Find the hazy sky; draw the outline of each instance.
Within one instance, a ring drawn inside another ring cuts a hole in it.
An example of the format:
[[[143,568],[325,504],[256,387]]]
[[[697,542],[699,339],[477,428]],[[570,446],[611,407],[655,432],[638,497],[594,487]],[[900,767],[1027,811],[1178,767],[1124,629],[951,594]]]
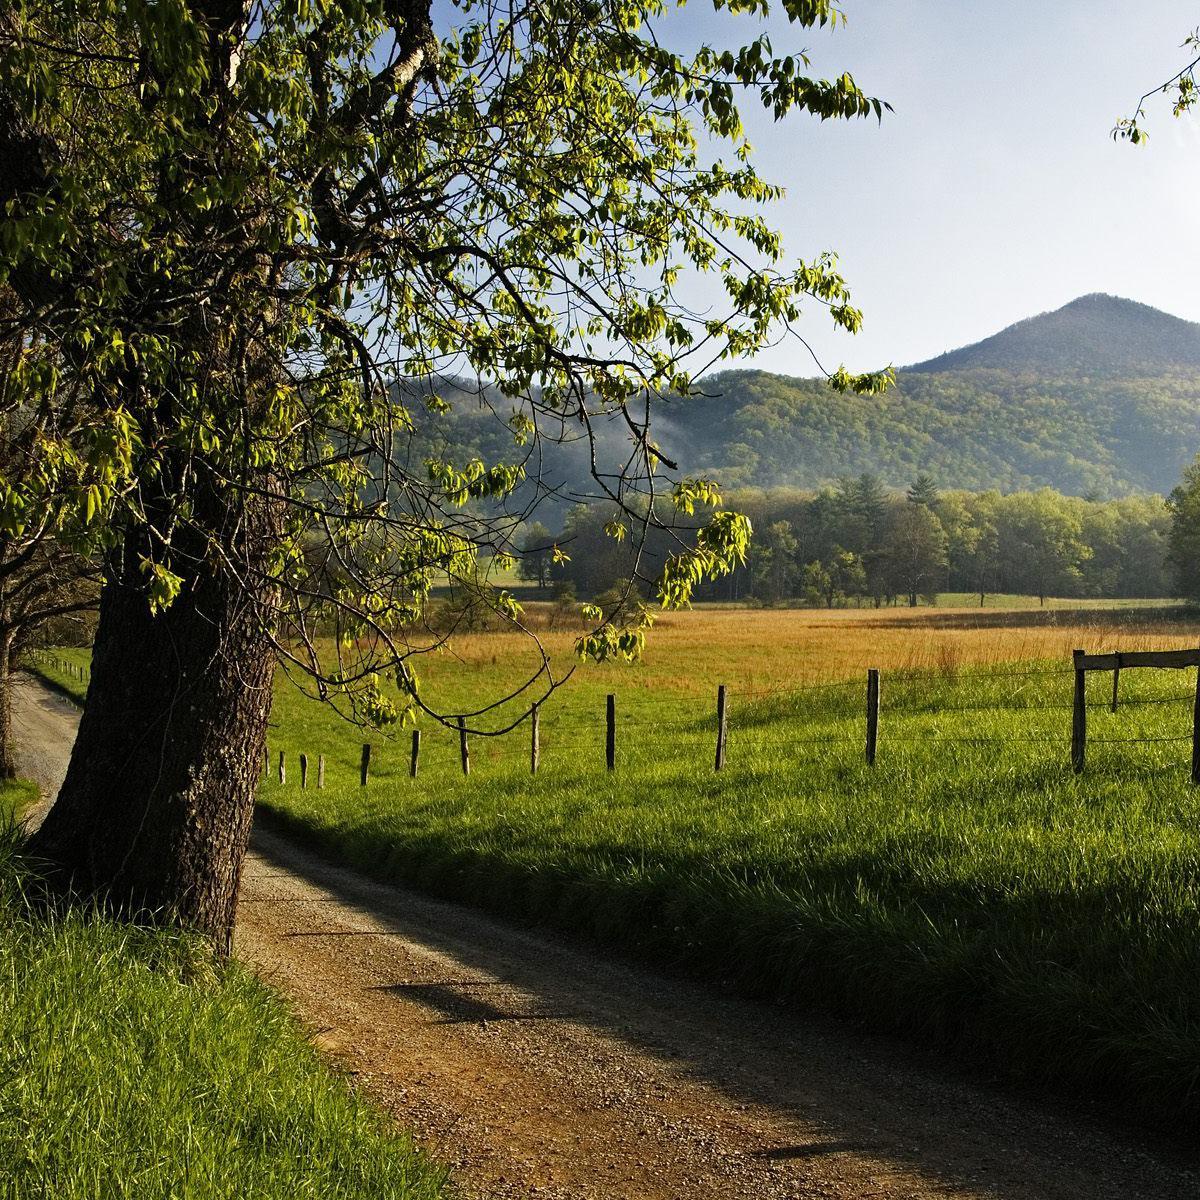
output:
[[[837,251],[867,325],[857,339],[835,335],[816,307],[801,328],[830,368],[842,361],[857,369],[914,362],[987,335],[1012,322],[1097,290],[1126,296],[1200,322],[1200,120],[1174,120],[1162,96],[1149,107],[1151,140],[1137,149],[1108,136],[1117,117],[1129,112],[1142,92],[1171,76],[1186,61],[1179,44],[1200,21],[1200,0],[1174,0],[843,0],[850,23],[835,33],[802,31],[775,20],[770,29],[777,54],[810,48],[814,72],[827,78],[849,68],[866,91],[890,102],[896,110],[882,122],[824,123],[794,117],[778,126],[755,109],[750,131],[762,173],[789,191],[773,218],[794,254],[808,258],[826,247]],[[753,22],[731,20],[696,0],[667,27],[670,41],[743,41]],[[765,369],[809,375],[815,370],[800,344],[791,339],[756,360]]]

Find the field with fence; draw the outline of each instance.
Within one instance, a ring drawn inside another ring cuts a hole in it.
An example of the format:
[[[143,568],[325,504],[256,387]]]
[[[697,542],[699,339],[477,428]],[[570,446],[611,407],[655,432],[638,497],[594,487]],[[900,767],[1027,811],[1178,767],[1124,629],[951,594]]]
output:
[[[1123,670],[1114,714],[1111,671],[1087,675],[1088,767],[1076,774],[1070,759],[1076,683],[1070,651],[1158,650],[1200,646],[1200,623],[1183,611],[1136,610],[1047,613],[728,611],[670,615],[654,633],[643,664],[581,669],[540,713],[540,769],[531,775],[529,722],[501,739],[469,734],[471,775],[462,774],[458,731],[423,721],[419,773],[411,778],[409,732],[368,738],[280,680],[270,737],[271,769],[259,792],[263,810],[298,836],[370,872],[523,919],[554,925],[753,994],[817,1006],[877,1027],[900,1029],[995,1070],[1083,1092],[1152,1123],[1200,1117],[1200,791],[1190,783],[1196,670]],[[472,712],[520,677],[521,644],[510,634],[476,634],[421,665],[429,700],[448,713]],[[876,764],[865,761],[867,668],[881,673]],[[717,685],[728,688],[726,767],[715,772]],[[614,770],[606,769],[606,696],[615,696]],[[370,781],[360,786],[361,744],[372,744]],[[566,651],[571,631],[546,628],[552,650]],[[506,724],[503,708],[469,724]],[[308,787],[300,787],[299,754],[309,758]],[[324,787],[316,788],[316,758],[324,756]],[[278,753],[284,753],[287,783],[278,782]]]

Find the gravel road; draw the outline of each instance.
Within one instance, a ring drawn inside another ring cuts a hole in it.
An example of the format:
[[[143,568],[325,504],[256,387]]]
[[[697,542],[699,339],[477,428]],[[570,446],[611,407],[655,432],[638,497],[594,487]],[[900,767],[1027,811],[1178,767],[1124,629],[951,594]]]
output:
[[[259,828],[245,869],[236,952],[288,996],[321,1045],[377,1103],[411,1129],[431,1152],[452,1164],[468,1197],[558,1200],[703,1200],[751,1196],[756,1200],[967,1197],[992,1200],[1194,1200],[1200,1195],[1200,1160],[1148,1146],[1052,1104],[1006,1093],[902,1045],[815,1018],[731,999],[544,934],[521,930],[467,909],[369,881]],[[53,788],[61,777],[77,714],[31,681],[19,686],[16,720],[26,770]]]

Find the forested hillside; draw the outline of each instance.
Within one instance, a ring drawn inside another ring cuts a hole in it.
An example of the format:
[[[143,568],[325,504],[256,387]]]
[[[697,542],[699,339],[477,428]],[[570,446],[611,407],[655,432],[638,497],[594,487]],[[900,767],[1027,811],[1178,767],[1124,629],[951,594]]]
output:
[[[896,387],[881,396],[838,395],[825,382],[744,370],[722,372],[702,382],[703,394],[659,402],[657,438],[684,473],[711,475],[727,487],[814,487],[868,471],[895,488],[926,471],[948,487],[1010,491],[1047,486],[1069,494],[1109,497],[1141,492],[1168,493],[1200,447],[1200,327],[1145,306],[1107,296],[1092,296],[1013,326],[994,337],[900,372]],[[512,404],[446,379],[437,386],[452,407],[448,413],[429,413],[414,442],[417,455],[432,447],[489,462],[513,457],[511,437],[491,409],[508,419]],[[579,492],[589,480],[586,446],[553,446],[548,473],[553,482]],[[617,463],[628,448],[621,424],[598,424],[601,455]]]

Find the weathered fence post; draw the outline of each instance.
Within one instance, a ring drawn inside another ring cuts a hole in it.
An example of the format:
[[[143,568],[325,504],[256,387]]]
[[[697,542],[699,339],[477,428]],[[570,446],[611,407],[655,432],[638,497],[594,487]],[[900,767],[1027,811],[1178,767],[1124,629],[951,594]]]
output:
[[[365,742],[362,746],[360,766],[360,786],[367,786],[369,775],[371,752],[371,745]]]
[[[317,789],[323,789],[325,785],[325,758],[323,754],[319,754],[317,762]]]
[[[866,716],[867,725],[866,734],[866,760],[869,766],[875,766],[877,748],[880,701],[880,678],[878,669],[870,668],[867,673]]]
[[[286,775],[285,752],[281,750],[278,756],[278,780],[281,785],[286,783]]]
[[[300,785],[302,789],[307,789],[308,765],[308,758],[306,753],[299,754],[300,778]]]
[[[410,777],[416,778],[418,774],[421,739],[421,733],[420,729],[413,729],[411,739],[410,773]]]
[[[1086,673],[1082,664],[1085,652],[1077,648],[1073,651],[1074,671],[1074,688],[1071,753],[1073,770],[1078,774],[1084,770],[1086,758]]]
[[[1118,697],[1119,681],[1121,669],[1121,656],[1118,651],[1115,655],[1116,664],[1113,671],[1112,689],[1111,710],[1112,713],[1117,713],[1118,709]]]
[[[459,717],[458,722],[460,749],[460,756],[462,772],[466,777],[470,772],[470,761],[468,736],[464,717]]]
[[[606,767],[610,771],[615,770],[616,746],[616,716],[615,695],[610,693],[606,698]]]
[[[531,774],[536,774],[540,764],[540,709],[538,704],[534,703],[531,710],[531,731],[530,758]]]
[[[1193,785],[1200,784],[1200,669],[1198,669],[1195,697],[1193,707],[1192,758],[1191,781]]]
[[[718,685],[717,700],[717,736],[715,760],[715,770],[720,771],[724,769],[726,756],[727,720],[726,685]]]

